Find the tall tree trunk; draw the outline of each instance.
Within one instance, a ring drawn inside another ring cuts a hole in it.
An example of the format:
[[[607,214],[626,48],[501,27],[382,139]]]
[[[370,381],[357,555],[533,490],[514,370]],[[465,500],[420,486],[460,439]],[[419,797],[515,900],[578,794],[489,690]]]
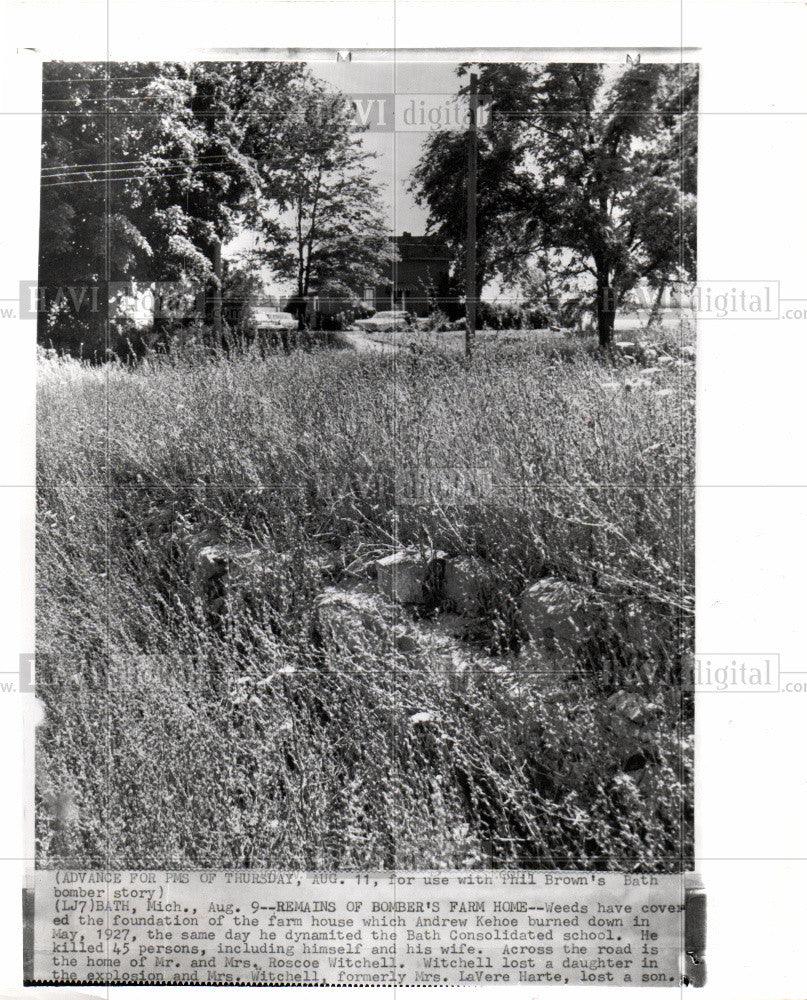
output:
[[[645,326],[649,328],[655,324],[659,317],[661,312],[661,303],[667,288],[667,280],[665,277],[658,286],[656,295]]]
[[[600,347],[609,348],[613,340],[613,335],[616,310],[616,292],[610,282],[610,275],[607,267],[597,265],[597,297],[596,308],[598,335]]]

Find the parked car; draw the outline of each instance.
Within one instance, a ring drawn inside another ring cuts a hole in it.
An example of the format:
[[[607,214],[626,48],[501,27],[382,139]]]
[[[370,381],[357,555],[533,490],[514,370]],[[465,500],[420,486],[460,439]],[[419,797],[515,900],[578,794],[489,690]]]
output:
[[[252,318],[258,333],[296,330],[298,326],[298,321],[292,314],[271,307],[259,306],[252,309]]]
[[[410,314],[402,310],[379,311],[369,318],[356,320],[354,325],[366,332],[384,332],[410,328],[412,321]]]

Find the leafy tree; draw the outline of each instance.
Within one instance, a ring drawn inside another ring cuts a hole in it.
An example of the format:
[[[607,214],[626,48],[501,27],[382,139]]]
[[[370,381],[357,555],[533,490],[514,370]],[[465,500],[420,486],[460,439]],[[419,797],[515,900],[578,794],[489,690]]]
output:
[[[516,249],[511,238],[512,220],[532,191],[534,181],[526,167],[529,134],[526,129],[529,118],[534,71],[530,65],[510,64],[492,64],[482,67],[479,90],[490,126],[481,128],[477,136],[477,253],[476,288],[478,297],[486,282],[511,267]],[[429,209],[429,232],[438,236],[452,250],[456,262],[451,275],[452,287],[458,289],[464,285],[463,256],[466,236],[467,162],[467,137],[464,131],[435,131],[426,139],[422,156],[412,175],[409,186],[417,202]],[[461,65],[457,71],[459,77],[467,76],[467,67]],[[467,93],[467,85],[459,88],[458,97]]]
[[[268,158],[262,149],[255,152],[256,167],[261,178],[260,187],[250,200],[245,220],[264,240],[254,256],[271,266],[278,277],[293,281],[301,328],[305,321],[305,305],[313,290],[352,303],[359,297],[364,286],[380,283],[394,254],[388,220],[372,170],[373,154],[363,149],[353,109],[343,95],[329,91],[323,84],[307,75],[285,91],[284,99],[293,110],[284,121],[283,140],[284,156]]]
[[[299,63],[198,63],[179,68],[177,73],[159,81],[172,110],[172,134],[162,156],[156,154],[148,194],[166,205],[164,232],[170,235],[163,252],[180,257],[186,269],[200,280],[211,280],[213,248],[216,241],[226,242],[236,233],[244,203],[260,185],[265,197],[270,197],[272,173],[270,165],[286,153],[284,119],[293,113],[286,96],[290,87],[304,75]],[[173,160],[177,142],[193,157],[193,168],[175,177],[166,169]],[[265,172],[260,175],[255,164],[260,158]]]
[[[480,200],[477,219],[481,256],[478,286],[495,272],[514,284],[535,255],[550,252],[568,276],[590,275],[599,340],[604,347],[612,342],[616,310],[628,292],[643,280],[658,287],[671,280],[695,274],[695,188],[697,75],[695,69],[641,64],[615,71],[599,65],[553,65],[544,68],[524,66],[508,78],[501,66],[481,66],[479,92],[492,94],[492,131],[480,140]],[[453,134],[431,139],[412,178],[416,192],[429,205],[431,229],[442,232],[454,231],[454,246],[462,245],[464,163],[459,154],[460,138]],[[501,145],[506,153],[499,171],[492,169],[491,151]],[[442,154],[449,148],[455,151],[453,160]]]
[[[522,213],[522,239],[529,243],[560,248],[570,254],[570,266],[589,270],[595,282],[594,308],[600,345],[607,346],[612,342],[616,311],[626,294],[642,280],[659,284],[675,273],[694,272],[694,190],[685,191],[680,140],[692,138],[676,121],[676,80],[668,66],[638,64],[614,74],[602,66],[549,66],[536,78],[530,156],[536,179],[535,194]],[[692,186],[695,174],[689,171],[686,180]],[[696,90],[690,88],[690,102],[694,102]]]
[[[87,336],[96,346],[103,345],[107,280],[123,280],[135,262],[146,255],[140,220],[131,198],[134,177],[141,167],[138,151],[134,151],[123,116],[115,112],[128,109],[134,94],[142,93],[156,74],[155,66],[119,64],[110,80],[103,64],[47,63],[43,72],[43,116],[39,275],[41,310],[39,318],[40,337],[76,349]]]
[[[104,64],[48,63],[44,69],[43,162],[39,275],[46,307],[40,317],[40,339],[97,356],[103,353],[111,282],[152,282],[189,277],[204,284],[211,284],[213,243],[231,237],[240,205],[258,181],[251,154],[259,143],[264,164],[270,162],[274,137],[282,133],[282,93],[289,82],[301,76],[301,66],[290,63],[115,64],[110,74]],[[78,303],[58,289],[77,288]]]
[[[250,305],[264,296],[264,284],[259,274],[252,268],[242,262],[236,263],[225,261],[223,265],[223,312],[227,325],[231,330],[241,333],[247,328],[251,317]]]
[[[517,290],[519,297],[528,303],[541,303],[550,325],[569,328],[580,325],[586,315],[589,302],[589,276],[585,269],[574,263],[567,252],[551,248],[538,250],[526,260],[519,258],[517,266],[512,267],[511,287]]]
[[[697,130],[698,71],[696,66],[684,64],[669,70],[662,79],[660,89],[659,137],[655,149],[648,157],[648,177],[661,176],[678,188],[680,200],[679,212],[675,227],[665,227],[675,244],[659,257],[668,263],[648,275],[648,283],[658,292],[648,322],[652,324],[668,285],[692,282],[696,273],[696,214],[698,137]]]

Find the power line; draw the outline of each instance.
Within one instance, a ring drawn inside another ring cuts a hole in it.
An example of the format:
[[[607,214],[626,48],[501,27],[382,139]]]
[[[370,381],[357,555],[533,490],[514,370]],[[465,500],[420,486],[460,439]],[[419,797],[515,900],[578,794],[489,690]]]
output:
[[[53,98],[43,97],[43,103],[73,103],[78,100],[84,103],[92,102],[97,103],[112,101],[142,101],[163,99],[163,95],[154,95],[143,93],[125,96],[112,94],[95,97],[80,95],[74,95],[68,98]]]
[[[115,172],[127,168],[130,172],[139,169],[145,170],[156,165],[144,160],[110,161],[83,169],[72,167],[64,169],[53,167],[43,169],[42,179],[53,182],[56,178],[69,177],[75,174],[103,174],[99,178],[77,179],[71,183],[83,183],[89,180],[101,181]],[[233,162],[232,167],[216,166],[220,163],[236,159],[228,154],[202,154],[193,162],[183,163],[181,157],[172,157],[160,158],[171,165],[168,169],[178,169],[182,167],[199,174],[219,170],[232,170],[252,168],[259,172],[263,160],[240,163]],[[331,147],[323,146],[321,147],[307,147],[301,150],[299,154],[312,154],[329,152]],[[144,175],[133,175],[132,179],[142,179]],[[56,186],[55,182],[41,187]],[[343,167],[342,174],[348,169]],[[204,169],[198,170],[199,164]],[[50,173],[43,173],[50,169]]]
[[[50,178],[61,175],[69,175],[73,173],[93,173],[127,167],[132,169],[143,168],[156,165],[155,161],[140,159],[127,161],[111,161],[72,165],[42,167],[42,175]],[[187,166],[193,166],[194,162],[218,161],[227,159],[229,154],[203,154],[188,162]],[[158,157],[157,159],[163,162],[180,164],[184,162],[184,157]]]
[[[102,183],[118,181],[137,181],[149,179],[147,175],[137,174],[126,176],[116,174],[93,178],[62,180],[40,185],[40,190],[63,186],[93,183]],[[236,171],[242,168],[234,166],[230,167],[216,167],[190,172],[183,170],[178,170],[174,173],[164,172],[157,172],[156,177],[163,178],[197,177],[204,174],[221,173]]]
[[[182,176],[199,176],[206,173],[224,172],[239,169],[235,166],[228,166],[223,163],[205,165],[201,169],[191,166],[185,168],[178,164],[167,167],[163,170],[157,170],[149,171],[144,168],[142,173],[133,173],[134,168],[122,168],[118,170],[106,170],[93,176],[85,176],[88,172],[79,172],[75,174],[53,175],[44,177],[41,187],[55,186],[60,183],[77,183],[100,182],[106,179],[130,179],[149,180],[155,177]]]
[[[97,83],[120,82],[127,82],[135,80],[166,80],[184,82],[191,82],[190,78],[174,77],[167,77],[158,73],[153,75],[139,75],[128,77],[104,77],[72,78],[45,78],[43,75],[43,83]]]
[[[179,76],[169,76],[158,72],[154,74],[117,77],[106,77],[102,76],[94,77],[46,78],[43,74],[43,83],[93,83],[126,82],[140,80],[160,80],[172,82],[194,82],[194,78],[190,76],[185,77]],[[240,61],[238,65],[246,65]],[[256,65],[265,65],[261,63]]]

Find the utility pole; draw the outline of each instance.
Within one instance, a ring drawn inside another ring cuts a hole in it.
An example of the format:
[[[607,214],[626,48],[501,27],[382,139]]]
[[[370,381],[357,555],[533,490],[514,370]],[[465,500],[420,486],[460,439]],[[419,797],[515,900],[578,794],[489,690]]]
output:
[[[469,95],[469,126],[467,136],[467,200],[466,211],[467,215],[465,276],[466,280],[466,357],[472,357],[475,340],[477,303],[476,298],[476,218],[477,192],[477,141],[478,79],[476,73],[471,73]]]
[[[221,241],[217,236],[213,244],[213,267],[215,278],[215,282],[213,302],[213,327],[216,344],[220,344],[222,332],[222,272]]]

